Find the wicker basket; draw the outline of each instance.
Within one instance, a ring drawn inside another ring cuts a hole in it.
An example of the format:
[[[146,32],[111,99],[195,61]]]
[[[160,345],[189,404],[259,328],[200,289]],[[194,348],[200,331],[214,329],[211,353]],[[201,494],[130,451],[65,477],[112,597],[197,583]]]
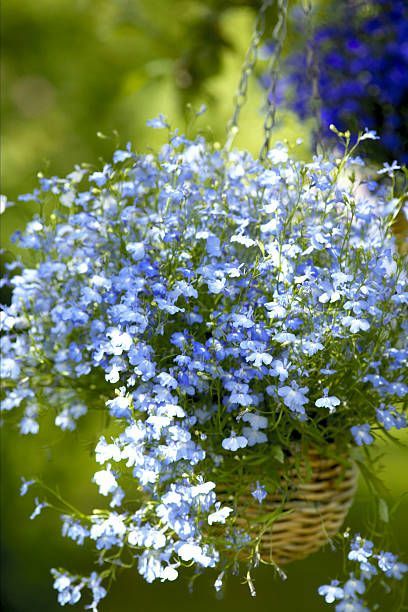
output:
[[[228,494],[225,487],[219,494],[219,498],[231,505],[235,499],[236,521],[235,525],[256,538],[261,534],[258,551],[263,561],[279,565],[304,558],[321,548],[332,537],[338,533],[352,504],[357,484],[357,467],[350,459],[323,458],[316,452],[310,451],[308,462],[292,471],[291,486],[272,495],[268,495],[261,505],[249,493],[234,495]],[[258,518],[276,512],[277,518],[266,523],[264,528]]]

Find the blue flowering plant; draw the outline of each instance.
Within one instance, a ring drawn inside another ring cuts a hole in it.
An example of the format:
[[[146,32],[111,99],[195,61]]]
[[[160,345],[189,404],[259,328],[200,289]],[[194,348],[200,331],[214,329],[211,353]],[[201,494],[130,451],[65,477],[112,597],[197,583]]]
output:
[[[286,56],[278,89],[279,98],[303,119],[318,114],[323,138],[331,141],[333,136],[328,127],[331,123],[342,129],[351,128],[356,130],[366,126],[377,131],[381,138],[379,142],[366,141],[363,146],[370,158],[383,162],[397,159],[405,164],[408,160],[408,4],[405,0],[348,0],[344,2],[331,2],[329,8],[325,2],[321,15],[317,15],[314,33],[310,33],[309,21],[298,5],[293,8],[293,27],[297,29],[299,44],[291,49]],[[270,75],[264,74],[263,80],[268,86]]]
[[[228,150],[199,137],[191,141],[172,130],[161,116],[152,127],[168,129],[169,139],[158,153],[137,154],[130,147],[117,151],[100,171],[79,166],[65,178],[40,178],[39,188],[23,199],[34,199],[40,211],[15,240],[30,258],[9,265],[12,299],[2,312],[3,419],[19,414],[21,434],[37,434],[42,414],[51,413],[58,429],[73,430],[89,408],[107,412],[115,428],[97,432],[95,483],[101,496],[101,507],[87,514],[67,504],[61,516],[63,535],[79,544],[95,547],[98,568],[86,577],[60,569],[52,571],[60,605],[78,603],[85,588],[90,591],[94,611],[120,569],[134,567],[148,582],[175,580],[186,566],[217,569],[216,589],[221,590],[224,576],[243,565],[252,591],[251,571],[260,561],[257,548],[265,523],[275,518],[261,512],[266,499],[290,484],[294,455],[307,459],[309,448],[341,458],[406,425],[403,405],[408,386],[404,381],[407,288],[403,260],[396,248],[391,226],[404,200],[393,195],[393,170],[388,167],[389,184],[362,177],[361,163],[347,133],[337,132],[345,152],[340,158],[316,156],[311,162],[297,161],[295,151],[279,143],[260,161],[244,151]],[[260,512],[259,529],[250,535],[236,526],[235,504],[218,494],[228,486],[231,500],[239,491],[249,493]],[[56,501],[50,493],[37,499],[33,517]],[[23,482],[22,493],[39,484],[34,478]],[[55,211],[46,218],[40,212],[44,204]],[[360,134],[357,142],[372,137],[369,132]]]

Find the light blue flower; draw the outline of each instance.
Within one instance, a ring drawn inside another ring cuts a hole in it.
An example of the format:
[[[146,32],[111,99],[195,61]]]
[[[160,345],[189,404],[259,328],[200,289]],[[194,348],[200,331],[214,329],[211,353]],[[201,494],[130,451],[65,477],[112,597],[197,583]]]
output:
[[[284,382],[288,377],[291,364],[289,363],[287,359],[276,359],[272,361],[271,366],[272,366],[269,371],[272,376],[279,377],[279,382]]]
[[[246,437],[237,435],[233,430],[228,438],[223,439],[222,443],[222,447],[227,450],[234,452],[241,448],[245,448],[248,444],[248,441]]]
[[[138,261],[142,260],[145,256],[145,247],[143,242],[135,242],[131,243],[126,244],[126,250],[131,254],[132,258],[134,261]]]
[[[216,236],[212,234],[208,236],[206,243],[206,249],[209,256],[214,257],[218,257],[222,255],[222,253],[220,245],[220,239]]]
[[[362,538],[360,535],[356,535],[351,544],[351,549],[348,555],[348,559],[361,563],[365,563],[373,554],[373,550],[374,544],[370,540]]]
[[[344,591],[339,585],[339,580],[334,580],[328,585],[323,585],[318,588],[319,595],[323,596],[325,600],[329,604],[339,600],[343,599],[344,595]]]
[[[35,479],[27,480],[23,477],[21,478],[22,482],[20,489],[20,496],[25,496],[31,486],[37,481],[33,480]]]
[[[207,519],[209,526],[215,523],[219,523],[224,524],[229,516],[233,511],[233,509],[227,506],[221,507],[219,501],[216,505],[216,510],[208,515]]]
[[[169,127],[169,126],[165,117],[163,114],[159,114],[157,117],[146,121],[146,125],[153,128],[158,129],[164,129]]]
[[[17,379],[20,373],[20,367],[17,361],[12,358],[3,355],[0,361],[0,373],[2,379]]]
[[[39,516],[43,509],[49,506],[48,502],[44,501],[40,502],[38,498],[35,498],[35,506],[34,510],[30,516],[30,519],[33,520],[38,516]]]
[[[67,573],[65,574],[56,570],[52,570],[54,578],[53,586],[58,592],[58,601],[61,606],[64,606],[66,604],[75,605],[81,598],[81,591],[84,585],[74,584],[74,581]]]
[[[370,433],[370,425],[366,423],[362,425],[357,425],[350,428],[352,434],[357,445],[360,446],[367,444],[367,445],[371,444],[374,440],[373,436]]]
[[[363,580],[356,578],[352,573],[349,579],[345,582],[344,587],[344,592],[346,597],[354,598],[357,594],[362,595],[366,590],[366,586]]]
[[[263,429],[268,427],[268,418],[262,415],[252,412],[246,412],[242,417],[242,421],[249,423],[251,427],[255,430]]]
[[[76,521],[73,517],[66,515],[61,516],[63,521],[62,530],[62,535],[69,538],[75,542],[79,545],[83,545],[84,541],[89,537],[89,529],[85,527],[77,520]]]
[[[251,427],[243,427],[242,432],[243,436],[247,439],[249,448],[258,444],[267,443],[268,441],[267,435],[262,431],[255,429]]]
[[[308,387],[301,387],[293,380],[289,386],[283,386],[278,389],[278,395],[283,398],[285,405],[292,411],[301,415],[304,415],[305,413],[304,405],[308,403],[309,401],[305,394],[308,392]]]
[[[401,166],[396,162],[398,161],[394,160],[391,165],[387,162],[384,163],[382,168],[376,172],[378,173],[377,174],[381,175],[383,174],[387,174],[387,175],[392,177],[393,176],[395,171],[401,169]]]
[[[400,429],[407,427],[407,419],[405,415],[396,411],[391,412],[391,409],[388,409],[383,406],[376,410],[377,419],[384,427],[384,429],[388,431],[393,428]]]
[[[30,416],[25,416],[20,422],[19,429],[20,427],[20,433],[24,435],[33,434],[37,434],[39,430],[39,425],[38,421],[34,418]]]
[[[348,327],[351,333],[355,334],[361,331],[367,331],[370,327],[370,323],[366,320],[349,316],[345,316],[342,321],[343,325]]]
[[[267,493],[266,488],[257,481],[256,486],[251,493],[252,496],[257,500],[259,504],[262,504],[263,500],[267,497]]]
[[[132,153],[131,148],[131,143],[129,142],[126,147],[126,150],[118,150],[114,152],[113,157],[113,162],[114,164],[121,163],[127,160],[135,157],[134,153]]]
[[[101,172],[97,171],[93,173],[89,176],[89,180],[96,183],[96,184],[99,188],[103,187],[106,183],[110,175],[111,171],[111,166],[107,164],[106,164]]]
[[[110,465],[108,465],[106,470],[97,471],[94,475],[93,480],[99,488],[99,493],[104,496],[106,496],[110,493],[112,493],[118,488],[118,484],[114,475],[110,469]]]
[[[315,401],[315,405],[318,407],[323,407],[328,409],[330,414],[335,413],[336,409],[340,404],[340,399],[335,396],[328,396],[328,390],[327,388],[323,390],[324,395]]]
[[[381,551],[377,557],[378,563],[379,568],[384,572],[386,576],[399,580],[402,580],[405,573],[408,572],[408,565],[403,563],[399,562],[397,556],[390,552]]]
[[[272,356],[268,353],[262,352],[255,352],[253,353],[252,353],[246,357],[246,361],[252,364],[254,367],[259,368],[263,366],[263,365],[267,365],[271,364],[272,360]]]

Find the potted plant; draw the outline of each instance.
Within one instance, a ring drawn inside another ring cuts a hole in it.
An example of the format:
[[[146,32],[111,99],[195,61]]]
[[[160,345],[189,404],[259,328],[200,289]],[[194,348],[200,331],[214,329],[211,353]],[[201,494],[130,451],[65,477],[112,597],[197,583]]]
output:
[[[120,568],[133,567],[149,582],[175,580],[184,565],[219,569],[215,587],[218,591],[229,571],[243,571],[253,595],[252,572],[260,562],[270,564],[283,575],[281,564],[310,554],[339,531],[353,497],[358,464],[371,477],[358,452],[368,448],[375,438],[407,425],[400,405],[408,387],[404,384],[406,273],[391,228],[404,200],[393,194],[393,166],[386,165],[377,175],[387,174],[389,183],[377,184],[376,177],[364,178],[356,151],[359,142],[376,137],[371,131],[360,132],[353,146],[348,132],[336,132],[343,149],[343,156],[316,156],[310,161],[298,161],[296,151],[281,143],[268,150],[273,107],[266,123],[266,138],[261,157],[198,137],[190,140],[171,129],[163,115],[149,122],[153,128],[168,130],[168,142],[156,153],[138,154],[129,147],[115,152],[112,161],[96,172],[80,166],[65,178],[40,178],[39,190],[25,197],[55,209],[48,219],[39,213],[16,240],[34,256],[11,279],[12,304],[3,308],[2,369],[6,392],[2,409],[22,412],[21,433],[37,433],[40,412],[54,408],[56,426],[70,431],[85,411],[99,401],[115,423],[116,434],[102,430],[94,455],[98,466],[93,479],[106,503],[88,515],[66,503],[62,518],[62,534],[80,545],[86,542],[96,548],[100,570],[85,577],[58,569],[52,571],[60,605],[78,603],[85,588],[90,589],[94,611]],[[364,591],[332,583],[320,588],[327,602],[355,603]],[[349,558],[362,564],[361,584],[368,577],[367,559],[375,554],[365,540],[355,538]],[[388,577],[400,578],[407,568],[379,551],[378,566]],[[51,491],[46,500],[37,499],[33,518],[54,501]],[[23,494],[37,481],[24,481]]]

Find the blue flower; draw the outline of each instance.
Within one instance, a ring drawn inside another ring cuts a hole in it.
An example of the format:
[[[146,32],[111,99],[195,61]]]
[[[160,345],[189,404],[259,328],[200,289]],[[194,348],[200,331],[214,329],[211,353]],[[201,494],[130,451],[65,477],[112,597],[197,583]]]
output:
[[[208,278],[207,281],[209,291],[214,294],[218,294],[222,292],[226,284],[226,280],[224,276],[220,275],[217,276],[219,277]]]
[[[68,515],[64,515],[61,517],[63,521],[62,530],[62,535],[69,538],[75,542],[79,545],[83,545],[84,541],[89,537],[89,529],[83,526],[79,521]]]
[[[401,169],[401,166],[396,162],[398,161],[394,160],[391,165],[387,162],[384,163],[382,168],[376,172],[380,175],[385,174],[386,174],[391,177],[393,176],[395,171]]]
[[[164,129],[169,127],[169,126],[163,114],[159,114],[159,116],[155,118],[146,121],[146,125],[153,128],[158,129]]]
[[[374,544],[370,540],[362,538],[359,534],[351,541],[351,549],[348,555],[348,559],[351,560],[356,561],[361,564],[366,563],[369,558],[373,555],[373,550]]]
[[[250,447],[260,444],[267,443],[268,441],[267,435],[263,432],[253,428],[249,427],[243,427],[242,432],[243,436],[247,439],[249,448]]]
[[[308,387],[301,387],[293,380],[289,386],[283,386],[278,389],[278,395],[283,398],[285,405],[292,411],[301,415],[304,415],[305,413],[304,405],[309,401],[305,394],[308,392]]]
[[[37,420],[36,420],[31,416],[24,416],[20,422],[19,429],[20,427],[20,433],[24,435],[33,434],[37,434],[39,430],[39,424]]]
[[[375,130],[370,130],[367,128],[365,128],[365,130],[363,134],[361,135],[360,140],[361,141],[369,139],[370,140],[379,140],[380,138],[377,134]]]
[[[145,551],[139,556],[138,563],[138,569],[139,573],[148,583],[152,583],[157,579],[161,578],[163,572],[163,568],[161,562],[160,556],[157,552],[149,551]]]
[[[366,444],[368,445],[372,443],[374,439],[370,432],[370,424],[362,424],[364,425],[359,425],[351,427],[350,430],[352,434],[357,445],[360,446]]]
[[[126,249],[131,255],[134,261],[138,261],[143,259],[145,256],[145,248],[143,242],[134,242],[132,243],[127,243],[126,248]]]
[[[384,572],[386,576],[399,580],[403,579],[403,575],[408,571],[408,565],[403,563],[399,562],[397,556],[390,552],[385,552],[381,551],[379,555],[377,556],[379,568]]]
[[[344,587],[344,593],[346,597],[354,598],[357,594],[362,595],[366,590],[366,586],[363,580],[357,578],[352,574],[349,579],[345,582]]]
[[[256,486],[251,493],[252,496],[257,500],[259,504],[262,504],[263,500],[267,497],[267,492],[264,486],[259,483],[257,480],[256,485]]]
[[[267,365],[271,364],[272,360],[272,356],[268,353],[262,352],[255,352],[253,353],[252,353],[246,357],[246,361],[253,364],[254,367],[259,368],[263,366],[263,365]]]
[[[291,364],[289,363],[287,359],[281,360],[277,359],[272,361],[271,366],[272,366],[269,371],[272,376],[279,377],[279,382],[284,382],[288,377]]]
[[[328,396],[328,390],[327,388],[323,390],[324,395],[316,400],[314,404],[318,407],[328,408],[330,414],[336,411],[337,406],[339,406],[341,402],[336,396]]]
[[[249,392],[249,385],[240,383],[233,384],[233,390],[230,396],[229,401],[233,404],[237,404],[246,407],[254,405],[256,403],[254,398]]]
[[[111,166],[107,164],[107,166],[106,164],[101,172],[97,171],[93,173],[89,176],[89,180],[96,183],[96,185],[100,188],[104,186],[109,178],[111,171]]]
[[[101,585],[102,577],[95,572],[92,572],[86,583],[87,588],[91,591],[92,595],[92,603],[85,607],[92,610],[92,612],[97,612],[97,607],[99,603],[107,594],[107,590]]]
[[[407,35],[408,9],[405,0],[368,0],[362,5],[355,3],[330,3],[330,17],[316,27],[312,38],[307,40],[300,31],[307,35],[304,18],[296,18],[294,27],[298,29],[300,45],[294,47],[285,60],[282,78],[278,84],[279,100],[284,100],[302,119],[316,113],[316,88],[320,103],[318,111],[322,125],[321,134],[327,141],[332,135],[326,126],[333,124],[342,130],[352,128],[356,130],[368,125],[360,137],[368,154],[382,161],[397,158],[406,162],[407,158],[406,144],[407,134],[406,110],[404,103],[408,89],[408,59],[404,45]],[[313,56],[314,66],[317,78],[313,80],[308,62],[307,46]],[[271,76],[265,75],[263,82],[265,88],[269,86]],[[379,142],[371,143],[377,140],[377,131],[382,138]]]
[[[35,506],[34,510],[30,516],[31,521],[32,520],[39,516],[43,509],[49,506],[48,502],[44,501],[45,502],[40,502],[38,498],[35,498]]]
[[[20,495],[23,496],[28,492],[30,486],[34,484],[36,481],[32,479],[33,480],[26,480],[26,479],[22,477],[22,483],[20,489]]]
[[[216,523],[220,523],[224,524],[229,515],[233,512],[233,509],[227,506],[221,507],[219,501],[216,505],[216,510],[207,516],[207,520],[209,525]]]
[[[222,252],[220,246],[220,241],[218,237],[214,235],[209,235],[206,242],[206,249],[209,256],[214,257],[218,257],[222,255]]]
[[[392,428],[401,429],[407,427],[407,420],[405,415],[396,411],[391,412],[391,409],[387,409],[383,406],[376,410],[377,419],[384,427],[384,429],[388,431]]]
[[[118,484],[114,475],[110,469],[110,465],[108,465],[108,469],[99,471],[95,473],[93,479],[99,488],[99,494],[106,496],[110,493],[113,493],[118,488]]]
[[[339,585],[339,580],[334,580],[328,585],[323,585],[318,588],[319,595],[323,596],[327,604],[333,603],[334,601],[343,599],[344,595],[344,591]]]
[[[241,448],[245,448],[248,444],[248,441],[246,437],[237,435],[233,430],[228,438],[223,439],[222,443],[222,447],[227,450],[234,452]]]
[[[130,141],[127,145],[126,150],[118,150],[114,152],[113,157],[113,163],[116,164],[121,163],[127,160],[135,157],[134,153],[132,153],[131,148],[131,144]]]
[[[54,578],[53,586],[58,592],[58,602],[62,607],[66,604],[75,605],[81,598],[81,591],[84,585],[78,584],[74,584],[75,580],[66,573],[63,573],[56,570],[52,570]]]
[[[0,361],[0,374],[2,379],[14,379],[14,380],[18,378],[20,374],[20,367],[17,361],[12,358],[3,355]]]
[[[367,331],[370,327],[369,321],[349,316],[345,316],[342,321],[342,324],[348,327],[353,334],[357,333],[360,331]]]
[[[268,426],[268,421],[267,417],[257,414],[253,412],[247,412],[242,416],[242,420],[249,423],[251,427],[255,430],[263,429]]]

